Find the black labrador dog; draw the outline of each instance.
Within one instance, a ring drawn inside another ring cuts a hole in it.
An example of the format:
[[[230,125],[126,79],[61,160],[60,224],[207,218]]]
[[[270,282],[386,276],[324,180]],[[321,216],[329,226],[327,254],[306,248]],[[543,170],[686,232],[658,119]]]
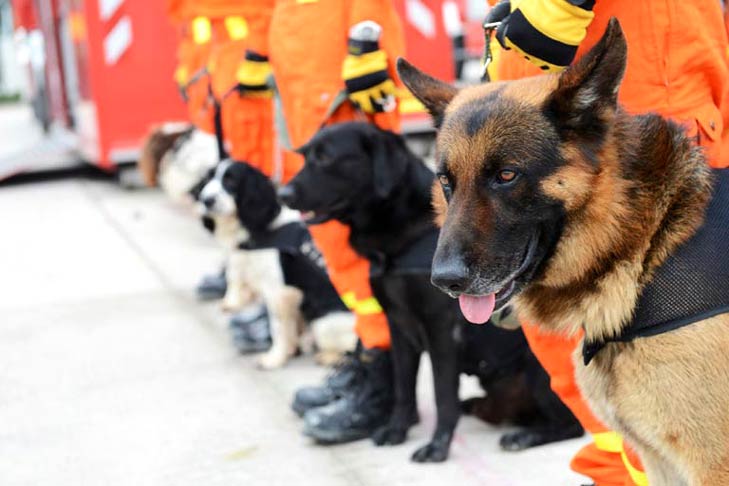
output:
[[[279,197],[289,207],[300,210],[310,225],[334,219],[351,226],[350,243],[356,251],[370,260],[373,292],[385,310],[391,329],[396,403],[389,423],[374,433],[373,438],[377,445],[402,443],[416,416],[416,380],[421,352],[428,351],[432,362],[437,410],[437,426],[430,443],[414,452],[413,459],[418,462],[445,461],[461,410],[458,394],[459,373],[469,371],[479,376],[487,392],[486,417],[507,419],[514,418],[533,427],[501,439],[503,448],[514,450],[581,435],[583,431],[574,417],[551,391],[544,371],[533,358],[521,331],[505,331],[490,325],[474,327],[461,316],[457,303],[430,284],[430,270],[439,232],[434,222],[431,196],[434,174],[406,147],[402,137],[366,123],[352,122],[325,127],[307,144],[299,150],[306,160],[304,167],[290,183],[279,190]],[[464,334],[468,334],[467,342],[477,344],[477,349],[462,346]],[[484,409],[471,402],[469,408]],[[528,366],[534,371],[525,374]]]

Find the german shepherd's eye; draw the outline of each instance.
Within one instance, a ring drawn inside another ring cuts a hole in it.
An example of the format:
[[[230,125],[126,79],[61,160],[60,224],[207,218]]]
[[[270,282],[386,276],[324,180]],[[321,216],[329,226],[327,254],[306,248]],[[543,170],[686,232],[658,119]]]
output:
[[[507,184],[512,182],[518,178],[519,174],[518,172],[512,169],[505,169],[498,172],[497,177],[497,181],[501,184]]]
[[[441,173],[437,175],[437,176],[443,190],[446,201],[450,200],[452,193],[452,188],[451,183],[449,177],[445,174]]]

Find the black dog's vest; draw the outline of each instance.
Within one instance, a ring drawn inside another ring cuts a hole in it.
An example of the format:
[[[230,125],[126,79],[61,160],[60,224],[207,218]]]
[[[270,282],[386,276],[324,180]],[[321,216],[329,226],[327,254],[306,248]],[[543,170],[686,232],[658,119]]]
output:
[[[386,274],[389,275],[415,275],[430,274],[439,234],[439,229],[434,227],[419,237],[403,251],[396,256],[387,258],[383,255],[379,255],[368,257],[371,263],[370,270],[370,277],[381,277]]]
[[[315,245],[307,228],[303,223],[293,222],[270,231],[252,233],[249,240],[240,245],[241,249],[250,250],[277,249],[280,253],[280,260],[285,284],[298,288],[304,292],[304,298],[301,309],[305,319],[310,320],[321,317],[330,312],[347,310],[328,277],[323,257],[319,249]]]
[[[714,170],[715,187],[705,215],[704,223],[691,238],[679,247],[656,271],[654,277],[644,288],[639,298],[632,321],[623,329],[620,335],[603,341],[584,343],[582,352],[585,365],[609,342],[628,342],[638,338],[658,335],[729,311],[729,170]]]

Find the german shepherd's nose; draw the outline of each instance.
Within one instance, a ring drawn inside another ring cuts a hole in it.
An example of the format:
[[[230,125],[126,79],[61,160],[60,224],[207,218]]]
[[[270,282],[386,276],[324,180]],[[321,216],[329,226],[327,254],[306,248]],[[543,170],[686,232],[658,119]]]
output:
[[[461,258],[452,256],[444,258],[440,257],[439,252],[437,252],[433,261],[431,275],[431,283],[442,290],[449,293],[460,293],[465,291],[469,284],[469,275],[468,269]]]

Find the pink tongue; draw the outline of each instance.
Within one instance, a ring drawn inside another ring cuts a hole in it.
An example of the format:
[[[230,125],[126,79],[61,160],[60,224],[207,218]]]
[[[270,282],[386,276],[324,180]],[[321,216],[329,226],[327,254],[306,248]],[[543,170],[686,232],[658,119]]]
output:
[[[495,294],[490,294],[486,296],[481,296],[459,295],[459,301],[460,307],[463,314],[468,321],[474,324],[482,324],[488,321],[494,311],[495,303]]]

